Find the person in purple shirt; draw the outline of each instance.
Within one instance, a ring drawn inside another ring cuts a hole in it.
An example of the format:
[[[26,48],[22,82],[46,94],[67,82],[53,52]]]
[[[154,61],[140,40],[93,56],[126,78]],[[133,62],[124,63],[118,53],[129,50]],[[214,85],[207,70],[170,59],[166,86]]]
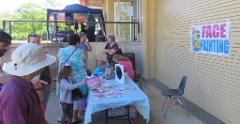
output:
[[[44,117],[41,107],[39,98],[31,82],[32,78],[38,75],[42,72],[44,68],[52,64],[56,61],[56,57],[46,54],[43,48],[38,45],[29,43],[18,46],[14,51],[11,56],[12,62],[7,63],[4,71],[11,75],[5,83],[5,85],[0,94],[0,124],[48,124]]]

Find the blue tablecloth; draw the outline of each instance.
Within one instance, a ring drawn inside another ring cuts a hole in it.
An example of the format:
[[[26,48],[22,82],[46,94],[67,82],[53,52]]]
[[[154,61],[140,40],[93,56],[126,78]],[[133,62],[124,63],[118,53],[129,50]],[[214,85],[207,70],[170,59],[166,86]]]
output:
[[[132,104],[130,105],[135,105],[138,111],[143,117],[146,121],[146,123],[149,123],[150,117],[150,109],[149,100],[148,98],[142,90],[127,76],[126,79],[126,83],[122,84],[115,82],[115,80],[109,80],[106,82],[111,83],[117,85],[113,90],[117,90],[121,92],[123,94],[119,97],[115,98],[104,98],[98,99],[94,98],[94,95],[98,94],[90,91],[89,95],[87,108],[85,113],[84,124],[87,124],[92,122],[92,117],[91,117],[93,113],[108,109],[113,108],[121,107],[122,106]],[[120,90],[125,87],[133,87],[136,89],[134,90],[120,91]]]

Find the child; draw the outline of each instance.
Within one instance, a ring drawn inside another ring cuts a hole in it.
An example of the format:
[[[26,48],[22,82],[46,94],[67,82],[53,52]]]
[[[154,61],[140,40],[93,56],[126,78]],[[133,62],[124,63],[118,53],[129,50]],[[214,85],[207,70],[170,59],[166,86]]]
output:
[[[77,123],[81,121],[79,118],[75,117],[73,117],[73,105],[72,94],[72,90],[73,90],[80,87],[83,84],[81,83],[77,83],[73,85],[73,84],[69,79],[72,73],[72,69],[70,65],[71,64],[65,63],[63,68],[59,71],[58,80],[60,84],[61,89],[60,98],[60,102],[63,113],[63,115],[61,119],[62,124],[63,123],[65,123],[66,119],[68,123]]]
[[[107,67],[107,62],[102,60],[103,61],[100,61],[99,65],[95,70],[93,74],[94,76],[98,76],[102,75],[105,71],[106,65]]]

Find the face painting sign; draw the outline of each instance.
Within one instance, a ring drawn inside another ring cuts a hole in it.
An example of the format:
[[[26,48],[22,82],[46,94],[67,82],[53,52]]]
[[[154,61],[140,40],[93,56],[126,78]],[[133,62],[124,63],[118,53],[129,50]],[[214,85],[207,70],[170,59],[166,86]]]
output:
[[[230,55],[229,37],[230,31],[230,22],[224,22],[222,23],[210,24],[194,26],[191,27],[191,34],[190,38],[191,50],[194,52],[198,53],[202,53],[218,55],[222,55],[226,56]]]

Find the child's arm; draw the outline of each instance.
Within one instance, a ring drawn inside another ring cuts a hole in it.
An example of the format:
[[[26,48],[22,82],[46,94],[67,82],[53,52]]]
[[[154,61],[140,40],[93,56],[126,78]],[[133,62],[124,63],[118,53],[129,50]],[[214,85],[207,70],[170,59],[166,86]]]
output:
[[[97,67],[94,71],[94,73],[92,73],[98,75],[99,71],[100,71],[100,67]]]
[[[64,88],[69,90],[73,90],[81,86],[82,84],[83,83],[70,84],[67,80],[63,79],[65,80],[61,80],[61,86],[64,87]]]

